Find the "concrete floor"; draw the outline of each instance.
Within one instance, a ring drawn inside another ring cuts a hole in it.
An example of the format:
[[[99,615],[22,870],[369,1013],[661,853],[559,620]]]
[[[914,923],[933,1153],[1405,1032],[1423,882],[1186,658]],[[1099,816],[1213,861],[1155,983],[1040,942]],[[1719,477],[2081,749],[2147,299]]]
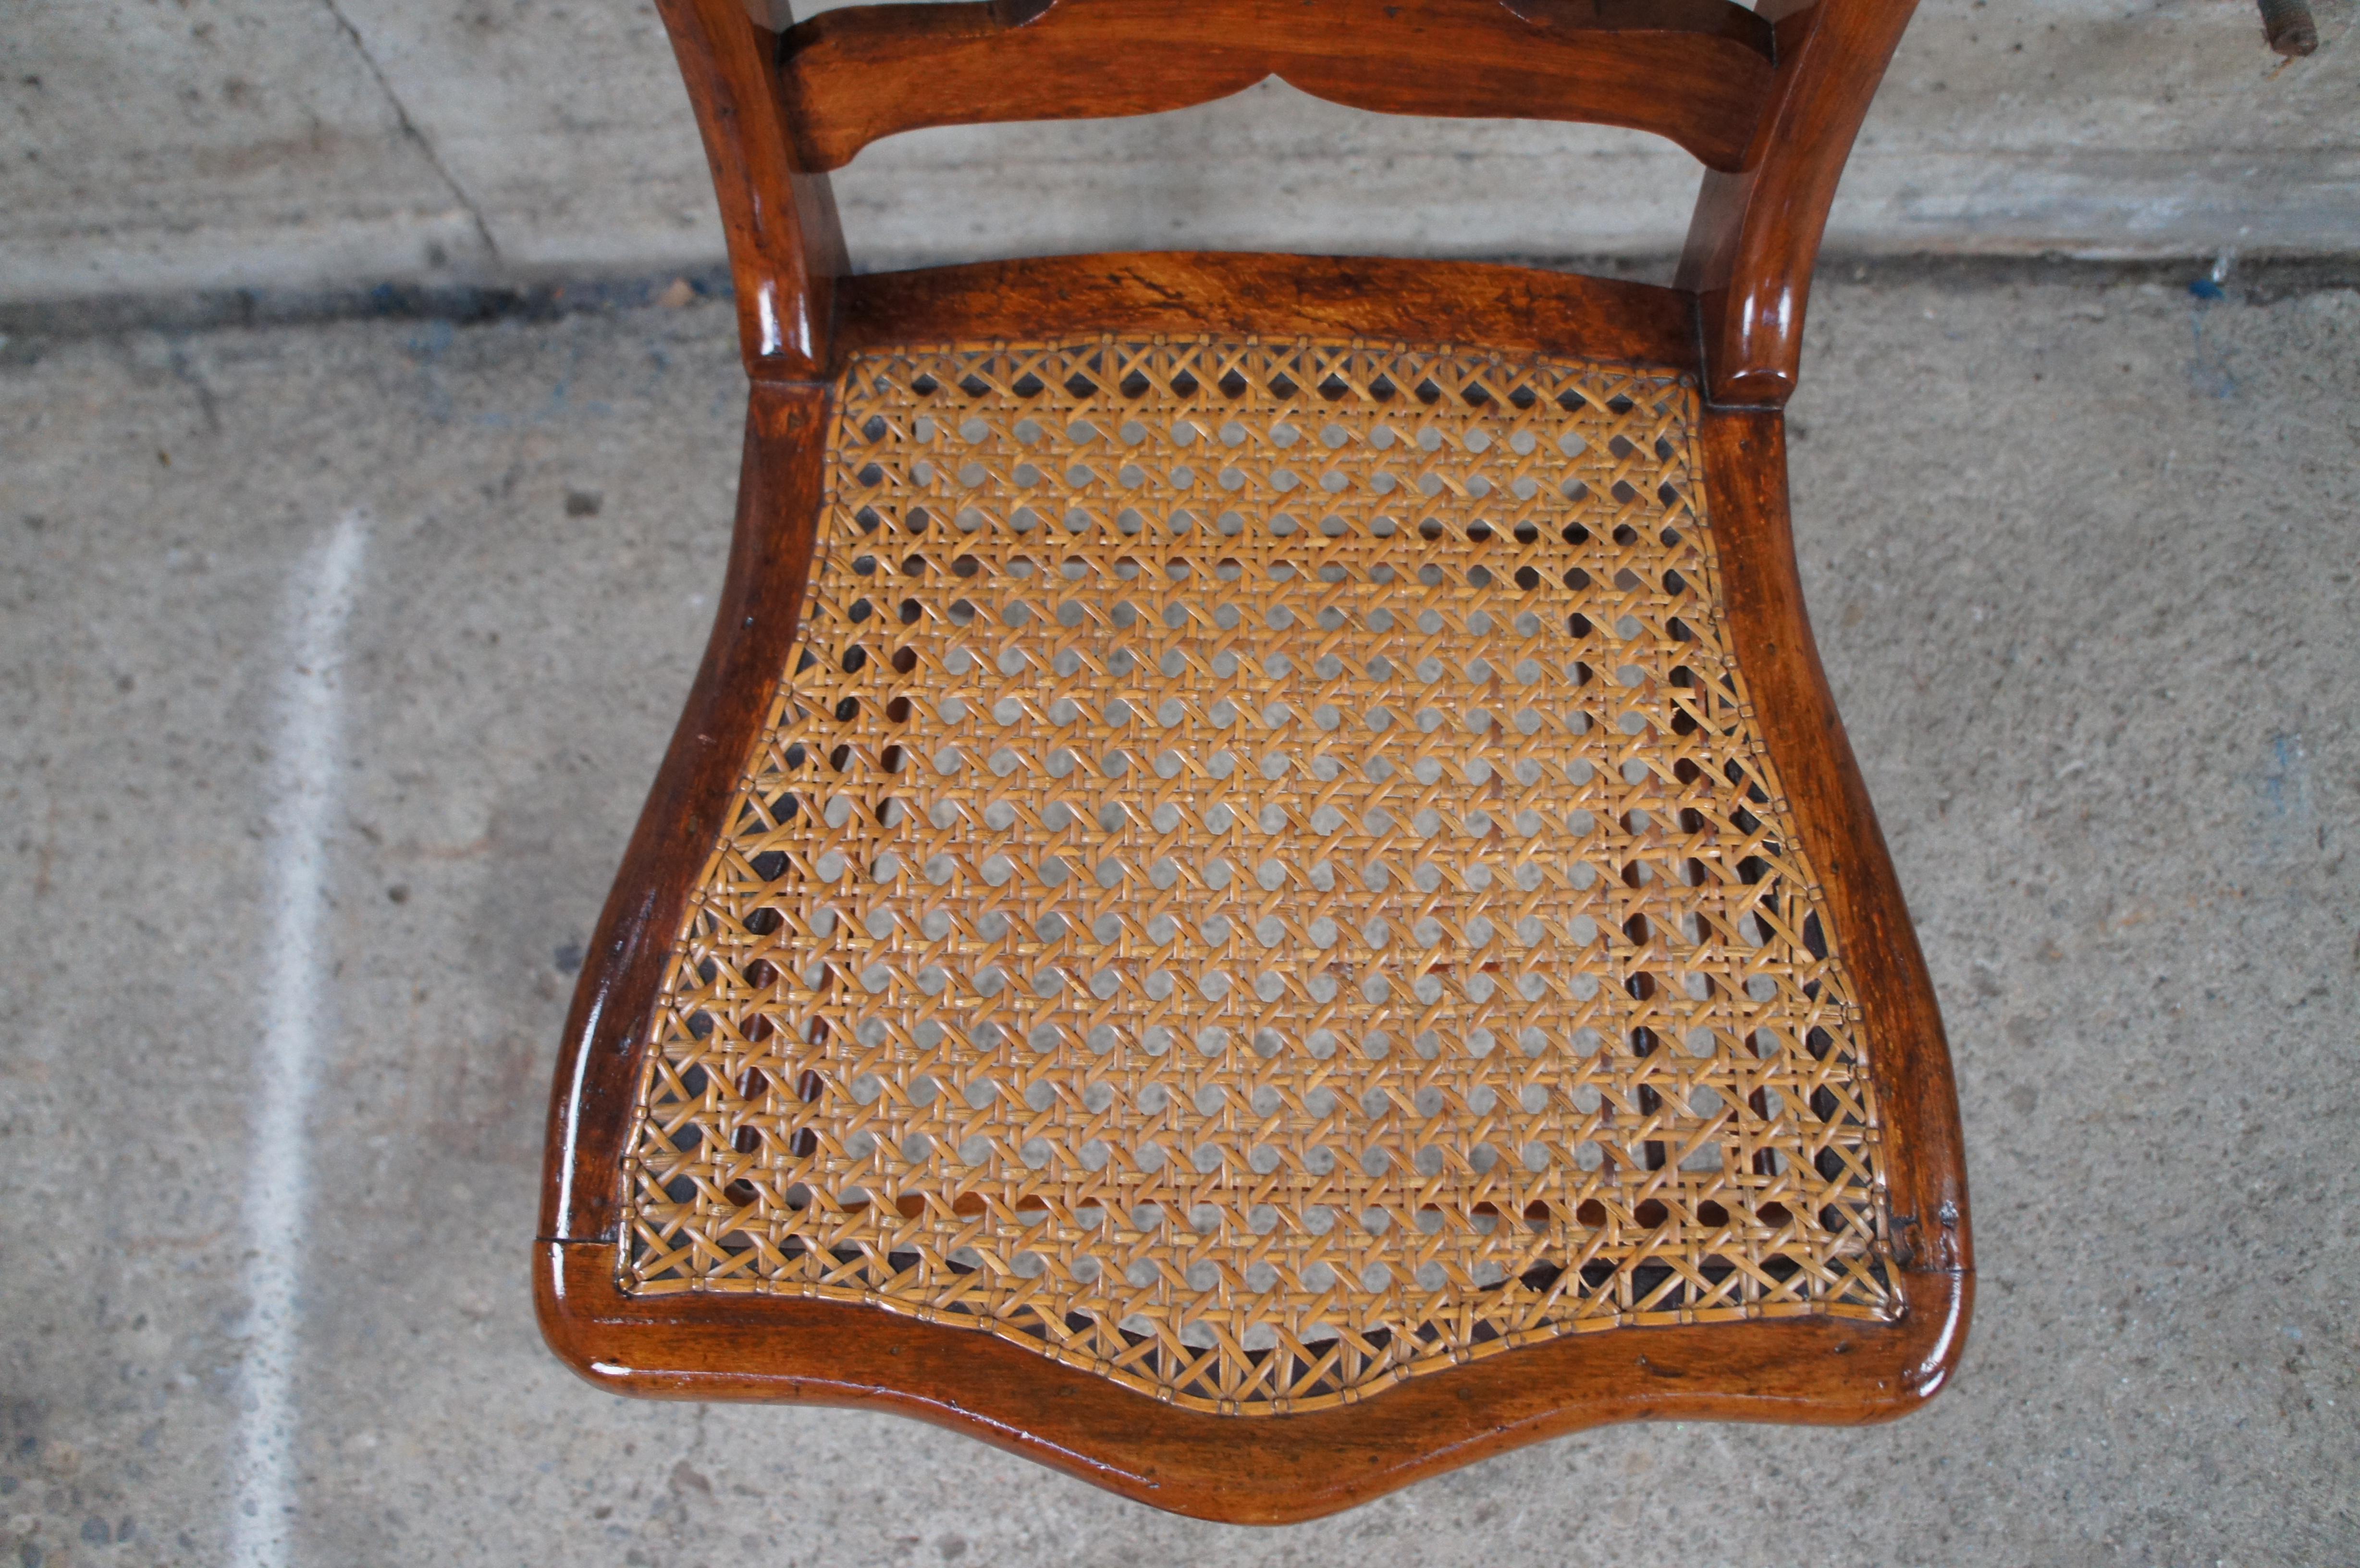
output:
[[[706,165],[656,8],[644,0],[584,5],[541,0],[77,0],[11,7],[0,56],[0,306],[247,289],[297,292],[396,280],[445,286],[696,269],[720,261],[723,240]],[[1833,249],[1864,256],[1943,252],[2179,257],[2223,251],[2344,256],[2360,248],[2360,3],[2312,0],[2321,49],[2288,66],[2268,49],[2253,0],[1979,0],[1919,6],[1853,152],[1830,223]],[[931,128],[878,144],[834,177],[854,255],[868,266],[1174,244],[1470,256],[1649,255],[1677,249],[1686,231],[1699,167],[1666,139],[1602,126],[1375,116],[1324,103],[1273,80],[1228,100],[1139,120]],[[766,0],[763,10],[808,16],[844,0]]]
[[[1983,1272],[1974,1335],[1955,1388],[1910,1421],[1856,1432],[1686,1424],[1605,1430],[1524,1450],[1313,1526],[1250,1531],[1164,1518],[965,1440],[880,1414],[624,1403],[573,1380],[541,1347],[526,1290],[546,1080],[577,956],[700,648],[723,558],[742,397],[727,310],[711,307],[464,329],[397,322],[11,345],[0,352],[0,790],[1,1082],[0,1546],[20,1564],[220,1563],[230,1550],[237,1434],[258,1345],[243,1225],[269,997],[274,753],[290,670],[290,585],[342,517],[366,518],[340,702],[316,1087],[300,1146],[311,1174],[293,1366],[292,1562],[658,1564],[1305,1563],[2325,1563],[2360,1562],[2360,1179],[2355,1179],[2360,675],[2360,296],[2201,304],[2175,289],[1823,287],[1793,445],[1798,535],[1823,648],[1931,958],[1962,1082]]]

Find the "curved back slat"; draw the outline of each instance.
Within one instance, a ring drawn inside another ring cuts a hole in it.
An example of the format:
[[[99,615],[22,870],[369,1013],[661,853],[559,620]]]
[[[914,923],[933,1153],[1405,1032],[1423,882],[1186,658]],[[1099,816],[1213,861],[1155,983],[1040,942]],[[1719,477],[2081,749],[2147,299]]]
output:
[[[1761,0],[1758,13],[1728,0],[1021,0],[860,5],[789,27],[783,0],[659,0],[705,136],[729,245],[748,366],[759,380],[819,380],[828,361],[834,279],[847,268],[826,174],[878,137],[934,125],[1148,114],[1207,102],[1274,76],[1328,101],[1383,113],[1587,121],[1643,129],[1674,139],[1708,166],[1677,287],[1694,298],[1710,398],[1721,406],[1780,407],[1794,389],[1808,286],[1838,178],[1916,0]]]
[[[1760,116],[1773,72],[1770,27],[1732,0],[1054,0],[970,4],[870,5],[824,14],[786,32],[781,65],[798,147],[810,169],[839,168],[872,140],[907,130],[955,124],[1115,116],[1167,111],[1211,101],[1274,76],[1322,99],[1371,111],[1429,116],[1509,117],[1601,123],[1663,134],[1712,168],[1736,170]]]

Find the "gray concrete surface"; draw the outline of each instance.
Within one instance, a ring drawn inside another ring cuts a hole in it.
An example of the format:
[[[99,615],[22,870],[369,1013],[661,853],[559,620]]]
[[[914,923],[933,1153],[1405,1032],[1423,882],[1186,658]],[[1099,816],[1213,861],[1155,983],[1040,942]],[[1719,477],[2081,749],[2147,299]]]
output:
[[[0,303],[210,290],[688,269],[718,259],[721,241],[697,139],[650,0],[83,0],[50,6],[17,0],[0,34]],[[1839,253],[2064,252],[2105,257],[2360,251],[2360,68],[2355,0],[2314,0],[2323,48],[2281,71],[2249,0],[1928,0],[1907,38],[1860,144],[1831,224]],[[1677,248],[1698,176],[1685,154],[1635,133],[1500,122],[1433,123],[1357,115],[1269,82],[1236,101],[1141,121],[923,131],[873,147],[839,178],[853,253],[866,267],[1175,244],[1467,256],[1664,256]]]
[[[2325,1564],[2360,1561],[2360,1239],[2355,1238],[2360,931],[2351,827],[2360,800],[2359,295],[2202,305],[2179,289],[1829,285],[1818,299],[1793,452],[1801,556],[1824,649],[1928,951],[1961,1073],[1983,1270],[1980,1312],[1956,1388],[1903,1424],[1852,1432],[1691,1424],[1607,1429],[1524,1450],[1309,1527],[1249,1531],[1167,1519],[953,1435],[880,1414],[625,1403],[573,1380],[540,1346],[526,1291],[545,1084],[575,960],[697,656],[722,561],[741,395],[727,310],[713,306],[464,329],[390,322],[15,345],[0,371],[0,1551],[22,1568],[223,1562],[234,1510],[233,1450],[257,1340],[242,1225],[266,998],[270,775],[290,581],[341,516],[368,517],[342,699],[318,1086],[304,1137],[315,1201],[298,1231],[292,1563],[1016,1564],[1209,1563]]]

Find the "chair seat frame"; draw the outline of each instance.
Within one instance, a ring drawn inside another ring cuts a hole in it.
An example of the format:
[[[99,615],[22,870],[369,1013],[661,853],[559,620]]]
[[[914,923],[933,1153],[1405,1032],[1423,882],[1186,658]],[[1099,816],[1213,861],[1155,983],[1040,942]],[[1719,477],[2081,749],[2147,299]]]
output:
[[[1055,5],[871,5],[775,33],[724,0],[661,0],[705,137],[729,237],[750,395],[734,542],[710,645],[593,940],[568,1023],[552,1098],[534,1288],[544,1334],[563,1359],[602,1388],[656,1397],[807,1402],[887,1408],[951,1426],[1161,1508],[1245,1523],[1310,1519],[1517,1444],[1626,1418],[1861,1423],[1911,1411],[1946,1385],[1963,1348],[1973,1284],[1961,1131],[1948,1052],[1924,960],[1810,635],[1790,536],[1781,407],[1794,384],[1808,280],[1838,172],[1910,7],[1907,0],[1829,0],[1751,13],[1720,0],[1065,0]],[[616,1273],[632,1111],[666,964],[795,639],[821,507],[834,378],[853,354],[902,343],[1165,332],[1478,343],[1503,354],[1617,360],[1683,372],[1703,387],[1702,479],[1723,561],[1730,634],[1851,965],[1882,1120],[1885,1258],[1903,1306],[1890,1323],[1820,1316],[1580,1334],[1467,1362],[1337,1407],[1252,1421],[1177,1408],[998,1338],[858,1304],[762,1295],[628,1295]],[[854,277],[847,268],[825,173],[880,135],[945,121],[1145,112],[1219,96],[1273,73],[1335,100],[1405,113],[1478,113],[1600,120],[1671,135],[1709,165],[1679,283],[1669,289],[1501,266],[1328,257],[1168,253],[1046,258]],[[1146,44],[1177,49],[1167,72],[1091,69]],[[1445,61],[1415,91],[1398,85],[1410,58]],[[1054,83],[994,93],[994,81]]]

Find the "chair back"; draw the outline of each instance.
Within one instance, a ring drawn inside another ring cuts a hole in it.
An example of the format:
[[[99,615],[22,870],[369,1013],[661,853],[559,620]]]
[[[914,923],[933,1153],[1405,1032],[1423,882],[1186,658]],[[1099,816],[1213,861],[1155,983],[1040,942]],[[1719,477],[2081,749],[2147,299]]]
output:
[[[932,125],[1153,114],[1212,101],[1273,76],[1333,103],[1389,114],[1582,121],[1664,135],[1695,156],[1708,170],[1677,281],[1695,299],[1712,402],[1778,407],[1793,390],[1808,282],[1840,171],[1915,0],[1765,0],[1757,12],[1728,0],[1013,0],[858,5],[793,24],[781,13],[749,14],[740,0],[661,0],[706,143],[728,239],[749,371],[766,381],[825,378],[835,281],[848,267],[826,175],[880,137]]]

